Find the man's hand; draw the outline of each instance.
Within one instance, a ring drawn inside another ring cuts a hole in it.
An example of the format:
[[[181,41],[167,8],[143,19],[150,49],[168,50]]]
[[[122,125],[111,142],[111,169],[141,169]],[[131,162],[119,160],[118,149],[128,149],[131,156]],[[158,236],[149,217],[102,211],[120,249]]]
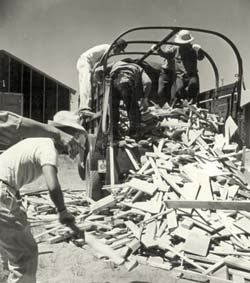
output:
[[[61,224],[63,224],[67,226],[71,226],[75,221],[75,217],[69,212],[68,212],[66,208],[65,209],[59,212],[58,211],[59,216],[59,220]]]
[[[201,49],[201,46],[198,44],[194,44],[192,45],[193,49],[197,50],[197,51]]]
[[[82,109],[84,110],[79,110],[79,114],[80,118],[84,119],[87,118],[92,118],[95,114],[95,113],[88,109]]]
[[[71,223],[67,226],[72,229],[72,230],[77,236],[85,241],[85,234],[84,230],[79,229],[76,225],[75,223]]]

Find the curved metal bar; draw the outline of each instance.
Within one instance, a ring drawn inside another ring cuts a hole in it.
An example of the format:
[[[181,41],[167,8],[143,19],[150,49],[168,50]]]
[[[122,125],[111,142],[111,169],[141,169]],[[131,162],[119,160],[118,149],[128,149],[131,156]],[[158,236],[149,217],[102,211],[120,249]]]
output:
[[[215,94],[215,99],[217,95],[217,90],[219,87],[219,74],[218,69],[216,65],[214,60],[212,58],[203,48],[202,50],[205,56],[209,62],[212,66],[215,76],[215,89],[216,87]],[[132,52],[128,52],[117,54],[112,54],[108,57],[111,58],[116,56],[133,55],[143,55],[143,56],[148,53],[146,52],[138,52],[134,51]],[[141,41],[134,41],[129,43],[148,43],[148,41],[143,42]],[[158,56],[160,55],[157,53],[151,53],[151,55]],[[167,44],[172,45],[176,45],[178,44],[172,43],[168,43]],[[157,43],[156,41],[152,41],[149,43]]]
[[[234,43],[227,37],[221,33],[205,29],[195,28],[190,27],[168,26],[147,26],[143,27],[138,27],[130,29],[124,32],[117,37],[110,47],[104,59],[104,70],[106,70],[107,62],[107,60],[112,49],[117,40],[123,37],[129,33],[131,33],[135,31],[146,30],[163,30],[167,29],[172,30],[164,39],[159,42],[159,45],[165,42],[169,39],[179,31],[183,29],[188,29],[186,30],[192,31],[211,34],[219,37],[226,41],[230,46],[233,50],[236,56],[238,64],[238,74],[237,91],[238,95],[237,108],[238,110],[240,107],[241,90],[243,73],[243,66],[242,59],[238,50]],[[143,60],[153,53],[149,50],[146,56],[146,54],[140,59]]]
[[[217,95],[217,90],[219,87],[219,74],[218,69],[214,61],[210,55],[205,51],[202,49],[203,52],[205,56],[208,60],[212,66],[215,76],[215,94],[214,96],[216,99]]]

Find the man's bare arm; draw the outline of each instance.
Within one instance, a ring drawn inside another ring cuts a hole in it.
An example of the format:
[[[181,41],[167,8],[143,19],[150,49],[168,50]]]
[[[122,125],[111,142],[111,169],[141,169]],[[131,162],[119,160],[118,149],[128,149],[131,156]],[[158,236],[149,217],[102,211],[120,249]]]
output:
[[[47,186],[49,190],[50,197],[53,202],[55,205],[58,211],[63,211],[65,208],[64,199],[60,184],[57,176],[57,168],[51,165],[44,165],[42,168],[43,173]]]
[[[59,220],[62,224],[69,226],[76,221],[74,217],[67,209],[64,202],[63,192],[62,192],[57,175],[57,168],[51,165],[44,165],[42,168],[43,173],[46,183],[48,187],[51,200],[52,200],[56,207],[58,212]]]

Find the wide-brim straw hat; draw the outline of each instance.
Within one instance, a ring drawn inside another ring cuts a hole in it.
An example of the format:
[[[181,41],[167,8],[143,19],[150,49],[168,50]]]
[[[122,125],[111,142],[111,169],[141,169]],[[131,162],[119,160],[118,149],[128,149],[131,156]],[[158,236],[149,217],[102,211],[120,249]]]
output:
[[[57,128],[70,127],[75,129],[84,133],[88,133],[87,132],[83,126],[81,126],[80,121],[80,117],[76,114],[72,112],[64,110],[58,112],[53,116],[53,120],[48,120],[48,124]]]
[[[176,36],[174,40],[177,43],[182,44],[186,44],[191,42],[195,39],[194,38],[190,33],[188,30],[183,30],[179,31],[176,35]]]

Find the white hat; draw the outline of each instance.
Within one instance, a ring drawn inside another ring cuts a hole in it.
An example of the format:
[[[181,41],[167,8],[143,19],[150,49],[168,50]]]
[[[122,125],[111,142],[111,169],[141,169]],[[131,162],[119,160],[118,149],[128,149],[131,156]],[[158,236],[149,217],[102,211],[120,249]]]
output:
[[[48,120],[48,124],[50,125],[58,128],[63,127],[71,127],[84,132],[85,134],[86,132],[85,128],[81,126],[80,121],[80,117],[77,115],[69,111],[64,110],[58,112],[53,116],[53,120]]]
[[[194,40],[194,36],[193,38],[188,30],[182,30],[178,32],[174,40],[176,43],[185,44],[189,43]]]

